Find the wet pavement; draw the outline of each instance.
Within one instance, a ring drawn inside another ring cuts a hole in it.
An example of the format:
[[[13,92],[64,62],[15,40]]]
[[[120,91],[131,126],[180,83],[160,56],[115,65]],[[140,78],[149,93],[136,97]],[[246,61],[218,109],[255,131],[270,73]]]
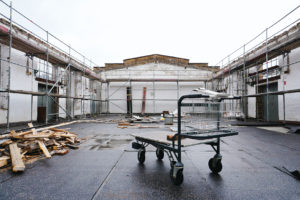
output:
[[[130,133],[145,132],[150,132],[156,129],[148,128],[140,129],[135,127],[123,129],[117,128],[117,124],[91,123],[77,123],[65,127],[78,134],[80,138],[85,139],[78,150],[72,150],[64,156],[55,156],[50,159],[44,159],[26,166],[25,172],[20,174],[14,174],[10,171],[0,173],[0,199],[123,199],[229,199],[279,199],[300,200],[300,181],[280,171],[276,167],[285,167],[291,170],[300,170],[300,134],[286,134],[254,127],[235,127],[241,133],[237,136],[222,139],[221,147],[223,170],[219,175],[211,175],[207,162],[214,155],[214,151],[209,146],[201,145],[186,148],[183,153],[184,173],[184,183],[180,186],[174,186],[171,182],[169,176],[170,165],[166,155],[162,161],[158,161],[152,147],[147,148],[146,161],[142,166],[137,160],[137,152],[131,148]]]

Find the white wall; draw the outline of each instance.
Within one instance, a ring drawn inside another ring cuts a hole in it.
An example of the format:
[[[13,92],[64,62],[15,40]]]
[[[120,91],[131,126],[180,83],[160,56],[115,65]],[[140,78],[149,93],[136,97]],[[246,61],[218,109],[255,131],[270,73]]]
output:
[[[82,74],[79,72],[74,72],[74,70],[71,74],[71,96],[76,97],[92,98],[95,99],[100,98],[101,95],[96,92],[101,92],[101,90],[96,88],[100,88],[100,83],[97,81],[92,81],[88,78],[81,76]],[[90,114],[91,112],[91,101],[89,100],[82,100],[82,101],[79,99],[75,100],[71,99],[71,102],[70,100],[71,105],[68,112],[70,113],[72,117],[77,116],[83,114]],[[67,101],[69,101],[65,98],[60,98],[59,102],[60,106],[59,111],[59,117],[62,118],[66,118],[67,116],[64,110],[63,109],[67,110]],[[62,94],[66,95],[67,93],[67,89],[65,85],[64,87],[60,87],[59,93]],[[95,105],[100,107],[100,106],[99,102]],[[74,107],[73,104],[73,100],[74,102]]]
[[[248,117],[252,118],[256,118],[256,98],[248,98]],[[255,86],[253,86],[247,85],[247,90],[248,94],[255,94],[256,92]]]
[[[80,72],[74,72],[74,96],[77,97],[81,97],[83,96],[83,92],[82,77]],[[82,104],[80,99],[74,99],[74,110],[73,112],[75,116],[77,115],[81,115],[82,108]]]
[[[67,115],[64,110],[68,109],[66,107],[66,105],[67,99],[65,98],[60,98],[59,101],[59,117],[62,118],[66,118],[67,116]],[[60,86],[59,90],[59,94],[66,94],[66,87],[64,86]]]
[[[300,80],[299,76],[300,72],[300,63],[292,64],[292,63],[299,61],[300,55],[300,48],[297,48],[289,53],[290,64],[291,64],[289,68],[290,72],[286,74],[284,72],[282,75],[280,80],[278,80],[278,89],[279,91],[284,90],[300,89]],[[292,94],[286,94],[285,97],[286,120],[291,121],[300,121],[300,93],[294,93]],[[284,119],[283,110],[283,97],[279,96],[278,100],[279,108],[279,119],[282,120]],[[287,57],[283,58],[283,56],[281,56],[279,62],[280,66],[288,64],[287,63]],[[286,85],[284,85],[284,81],[286,81]]]
[[[289,73],[283,73],[288,70],[286,66],[287,62],[287,56],[279,56],[278,58],[279,62],[279,66],[284,66],[281,73],[281,77],[278,81],[278,91],[290,90],[295,89],[300,89],[300,81],[299,77],[300,71],[300,63],[292,64],[299,61],[300,53],[300,47],[288,53],[290,65],[289,69]],[[293,93],[291,94],[286,94],[285,97],[286,121],[300,121],[300,93]],[[256,118],[256,98],[248,98],[248,116],[251,117]],[[278,94],[278,102],[279,120],[284,120],[283,101],[283,96]],[[238,84],[237,73],[236,71],[233,75],[234,85],[233,90],[236,91],[236,86],[239,84],[241,88],[242,83],[239,83]],[[247,85],[247,90],[248,94],[256,94],[255,86]],[[255,66],[249,70],[252,72],[256,71]],[[284,80],[287,83],[284,86]],[[230,93],[230,91],[228,88],[227,92]],[[238,94],[235,91],[234,94]]]
[[[185,69],[184,67],[167,64],[161,63],[150,63],[148,64],[147,64],[131,67],[121,69],[111,70],[107,71],[102,74],[103,77],[107,79],[116,78],[126,78],[130,77],[132,79],[154,79],[152,78],[158,79],[162,78],[179,79],[177,78],[184,79],[198,79],[210,77],[212,73],[210,71],[202,70],[191,68],[187,68]]]
[[[10,93],[10,111],[9,122],[16,122],[31,121],[31,95],[16,94]],[[26,74],[26,68],[17,66],[15,64],[11,64],[11,77],[10,86],[11,90],[37,91],[38,84],[35,78],[31,69],[28,71],[32,74]],[[7,98],[3,96],[7,96],[7,93],[3,93],[0,98],[0,124],[6,123]],[[1,63],[1,89],[7,89],[8,79],[8,63],[3,61]],[[21,64],[25,66],[28,59],[23,55],[25,54],[13,49],[12,53],[12,57],[11,62]],[[37,97],[33,97],[32,117],[33,121],[37,119]],[[8,57],[8,47],[1,45],[1,57],[5,59]],[[29,64],[31,68],[32,62],[30,59]],[[34,61],[34,68],[36,68],[36,64]]]
[[[29,69],[29,74],[26,73],[26,69],[27,59],[24,52],[12,49],[11,63],[16,63],[20,65],[11,64],[11,75],[10,88],[13,90],[38,91],[38,81],[35,80],[35,76],[33,70]],[[31,95],[18,94],[10,93],[10,115],[9,120],[11,123],[16,122],[23,122],[31,120]],[[84,93],[86,98],[96,98],[97,94],[100,98],[99,94],[95,93],[95,89],[101,84],[96,81],[90,82],[89,78],[81,77],[82,73],[80,72],[72,72],[71,79],[71,96],[82,97]],[[7,89],[8,81],[8,62],[1,60],[0,83],[0,89]],[[0,124],[6,123],[7,103],[7,93],[0,92]],[[59,106],[59,117],[64,118],[66,117],[65,111],[62,110],[63,107],[66,111],[66,98],[59,98],[59,104],[62,108],[60,108]],[[71,114],[77,115],[81,115],[81,100],[76,100],[74,103],[74,111],[71,105]],[[37,96],[33,96],[32,113],[32,120],[37,121]],[[7,59],[8,55],[8,47],[4,45],[0,45],[1,57],[3,59]],[[90,114],[90,100],[83,101],[85,114]],[[66,94],[66,86],[59,86],[59,94]],[[33,68],[37,70],[37,58],[34,58],[33,64]],[[29,58],[29,66],[32,67],[32,62]],[[74,102],[71,99],[71,104]],[[81,86],[83,81],[83,87]]]
[[[199,87],[204,87],[204,82],[179,82],[178,86],[177,82],[155,82],[153,85],[153,82],[132,82],[131,85],[132,89],[133,109],[133,113],[141,113],[142,109],[143,87],[146,87],[146,104],[145,113],[160,113],[165,110],[174,111],[177,107],[177,101],[180,96],[192,93],[192,90]],[[104,73],[105,78],[120,78],[127,79],[125,78],[138,79],[179,79],[200,79],[211,75],[210,71],[188,68],[166,64],[158,63],[147,64],[119,70],[111,70]],[[130,86],[130,82],[110,82],[109,87],[109,100],[110,98],[109,109],[110,113],[127,113],[126,88]],[[107,95],[107,89],[105,86],[102,90],[102,99],[106,99]],[[176,89],[179,88],[179,91]]]

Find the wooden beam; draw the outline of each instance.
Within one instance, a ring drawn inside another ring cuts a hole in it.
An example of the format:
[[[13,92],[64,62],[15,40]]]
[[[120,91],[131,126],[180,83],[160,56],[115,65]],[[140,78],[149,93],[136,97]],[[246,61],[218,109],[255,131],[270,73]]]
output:
[[[68,131],[64,129],[50,128],[49,129],[56,132],[64,132],[68,133]]]
[[[13,172],[21,172],[25,170],[25,166],[23,160],[22,161],[22,156],[20,152],[20,150],[17,145],[17,143],[11,143],[13,144],[9,144],[10,154],[11,155],[12,169]]]
[[[63,137],[77,137],[75,134],[67,133],[56,132],[55,134],[54,132],[54,136]]]
[[[0,146],[6,147],[5,146],[10,144],[13,143],[12,140],[8,139],[0,143]]]
[[[46,157],[47,158],[51,158],[51,156],[48,150],[45,145],[42,141],[37,141],[40,148],[43,152]]]
[[[48,138],[54,135],[54,132],[50,133],[46,133],[40,132],[38,133],[28,134],[24,136],[24,139],[41,138]],[[23,139],[22,137],[21,139]]]
[[[11,138],[11,134],[9,133],[10,134],[6,134],[0,135],[0,139],[6,139]]]
[[[28,123],[28,126],[33,129],[31,129],[31,130],[34,136],[35,134],[36,136],[37,132],[35,128],[33,128],[33,124],[32,123]]]
[[[18,135],[15,131],[16,130],[11,130],[11,132],[10,133],[12,137],[17,139],[21,139],[22,137]]]

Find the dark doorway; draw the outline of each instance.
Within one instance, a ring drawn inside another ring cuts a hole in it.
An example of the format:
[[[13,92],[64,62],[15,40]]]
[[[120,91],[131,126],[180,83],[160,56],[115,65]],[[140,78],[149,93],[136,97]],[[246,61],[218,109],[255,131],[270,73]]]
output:
[[[267,121],[267,107],[269,111],[269,121],[277,121],[279,120],[278,111],[278,96],[276,95],[269,95],[268,100],[267,99],[267,95],[263,95],[265,96],[260,96],[256,98],[256,100],[257,118],[262,120]],[[277,82],[275,83],[269,84],[269,92],[273,92],[278,91],[278,84]],[[266,85],[264,85],[258,87],[258,93],[266,93],[267,91],[267,89]]]
[[[45,96],[38,96],[38,114],[37,118],[38,122],[46,122],[46,109],[47,97]],[[58,118],[58,106],[49,96],[48,101],[48,120],[50,121],[55,119],[57,115]],[[41,92],[46,92],[46,85],[42,84],[38,84],[38,91]],[[57,93],[57,87],[54,87],[51,93]],[[59,99],[56,97],[54,98],[56,102],[59,102]],[[48,86],[48,90],[51,90],[49,89],[53,86]]]

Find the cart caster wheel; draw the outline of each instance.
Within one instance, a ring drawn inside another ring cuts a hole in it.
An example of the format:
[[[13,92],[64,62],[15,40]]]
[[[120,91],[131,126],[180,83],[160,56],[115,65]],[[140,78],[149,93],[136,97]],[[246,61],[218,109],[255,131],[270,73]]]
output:
[[[184,179],[183,175],[183,171],[182,169],[178,171],[177,170],[176,177],[173,176],[173,168],[171,168],[170,171],[170,176],[171,180],[174,185],[180,185],[182,184]]]
[[[145,160],[145,150],[144,149],[140,149],[138,152],[138,160],[140,164],[143,164]]]
[[[159,148],[157,148],[156,151],[156,155],[158,159],[158,160],[162,160],[164,157],[164,150],[163,150]]]
[[[217,174],[220,172],[221,172],[222,168],[222,163],[220,159],[211,158],[208,163],[209,167],[212,172],[212,173]]]

